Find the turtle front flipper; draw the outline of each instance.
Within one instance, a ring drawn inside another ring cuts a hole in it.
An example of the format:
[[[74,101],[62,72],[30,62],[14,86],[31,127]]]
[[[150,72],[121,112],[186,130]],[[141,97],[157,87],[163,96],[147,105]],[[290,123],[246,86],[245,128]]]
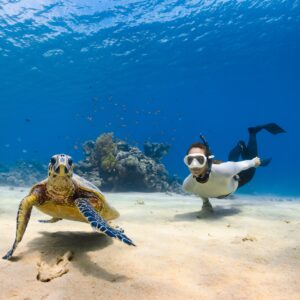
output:
[[[25,232],[31,213],[33,205],[37,202],[39,196],[35,195],[29,195],[22,200],[19,206],[17,217],[17,222],[16,235],[15,240],[12,247],[3,258],[3,259],[7,260],[11,258],[19,242],[21,242],[23,236]]]
[[[130,238],[129,238],[125,235],[123,230],[121,230],[115,229],[108,225],[108,223],[97,213],[89,202],[89,200],[85,198],[79,198],[75,200],[75,203],[78,209],[94,230],[98,231],[107,235],[114,238],[117,238],[128,245],[132,245],[135,246],[135,245]]]

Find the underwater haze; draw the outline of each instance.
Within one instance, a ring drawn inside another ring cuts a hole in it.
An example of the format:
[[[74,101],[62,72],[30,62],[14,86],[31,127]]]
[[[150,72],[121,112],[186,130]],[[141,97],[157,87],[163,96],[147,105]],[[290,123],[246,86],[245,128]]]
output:
[[[205,135],[216,157],[226,161],[229,150],[241,139],[247,140],[247,127],[275,121],[288,132],[274,136],[265,131],[258,134],[259,155],[263,158],[273,157],[270,165],[257,171],[254,180],[239,192],[299,196],[299,157],[300,43],[300,1],[146,1],[136,0],[92,1],[88,0],[60,1],[47,0],[35,1],[0,1],[0,101],[1,105],[0,132],[0,164],[12,164],[19,160],[35,160],[46,163],[54,153],[68,153],[75,161],[83,158],[82,143],[105,132],[114,132],[115,136],[142,147],[145,141],[169,143],[172,148],[164,160],[170,174],[177,173],[182,179],[189,174],[182,160],[187,147],[199,139],[200,132]]]

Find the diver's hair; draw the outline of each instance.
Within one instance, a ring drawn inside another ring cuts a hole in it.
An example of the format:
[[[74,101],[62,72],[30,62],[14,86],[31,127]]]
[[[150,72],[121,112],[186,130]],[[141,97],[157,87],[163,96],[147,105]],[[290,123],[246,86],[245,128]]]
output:
[[[208,157],[209,156],[212,154],[208,148],[207,147],[207,146],[202,143],[198,142],[194,142],[196,143],[191,144],[188,149],[186,153],[186,155],[188,155],[191,149],[194,148],[199,148],[203,150],[204,150],[204,154]]]
[[[194,148],[199,148],[204,150],[204,153],[207,157],[213,154],[211,152],[207,147],[207,146],[202,143],[198,142],[194,142],[196,143],[191,144],[188,149],[186,153],[186,155],[188,155],[191,149]],[[212,162],[215,164],[220,164],[224,161],[220,160],[213,159]]]

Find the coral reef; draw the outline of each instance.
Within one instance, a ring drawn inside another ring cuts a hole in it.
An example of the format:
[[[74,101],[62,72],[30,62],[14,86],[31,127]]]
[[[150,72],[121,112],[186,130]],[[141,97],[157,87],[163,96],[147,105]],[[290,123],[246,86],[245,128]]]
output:
[[[79,175],[83,176],[92,182],[97,186],[104,190],[115,191],[126,191],[171,192],[181,192],[181,186],[177,177],[170,177],[164,165],[159,161],[167,154],[170,147],[169,145],[145,142],[145,153],[136,147],[130,145],[124,141],[114,137],[112,133],[104,133],[97,138],[96,141],[87,141],[83,146],[85,154],[85,159],[81,161],[77,164],[76,171]]]
[[[28,186],[34,184],[43,179],[47,176],[47,165],[43,165],[37,162],[31,161],[19,161],[14,165],[10,167],[3,167],[0,172],[0,185],[19,186],[23,187]]]
[[[124,141],[114,137],[113,133],[104,133],[97,138],[96,141],[87,141],[83,144],[84,158],[75,165],[75,173],[85,178],[90,181],[98,187],[105,191],[132,191],[155,192],[171,192],[182,193],[182,190],[179,178],[175,176],[170,176],[164,165],[161,162],[162,158],[168,153],[170,146],[162,143],[145,143],[143,152],[138,148],[130,145]],[[21,161],[9,168],[0,165],[0,184],[12,186],[30,186],[47,177],[47,165],[43,165],[36,162],[26,161]]]
[[[162,158],[167,155],[170,149],[170,145],[162,143],[153,143],[147,142],[145,143],[144,144],[144,151],[145,155],[151,158],[157,162],[161,162]]]

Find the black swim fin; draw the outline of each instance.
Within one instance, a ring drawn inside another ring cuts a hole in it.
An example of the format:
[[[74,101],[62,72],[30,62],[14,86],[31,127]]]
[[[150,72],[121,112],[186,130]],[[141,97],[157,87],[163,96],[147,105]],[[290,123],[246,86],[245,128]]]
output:
[[[264,125],[264,127],[263,128],[272,134],[273,134],[276,135],[274,134],[286,133],[286,131],[275,123],[271,123]]]
[[[261,163],[260,166],[264,167],[268,165],[269,165],[270,161],[271,163],[272,158],[268,158],[264,159],[261,159]]]
[[[264,125],[253,127],[248,127],[249,133],[257,133],[263,129],[267,130],[270,133],[274,135],[287,132],[285,130],[275,123],[269,123]]]

